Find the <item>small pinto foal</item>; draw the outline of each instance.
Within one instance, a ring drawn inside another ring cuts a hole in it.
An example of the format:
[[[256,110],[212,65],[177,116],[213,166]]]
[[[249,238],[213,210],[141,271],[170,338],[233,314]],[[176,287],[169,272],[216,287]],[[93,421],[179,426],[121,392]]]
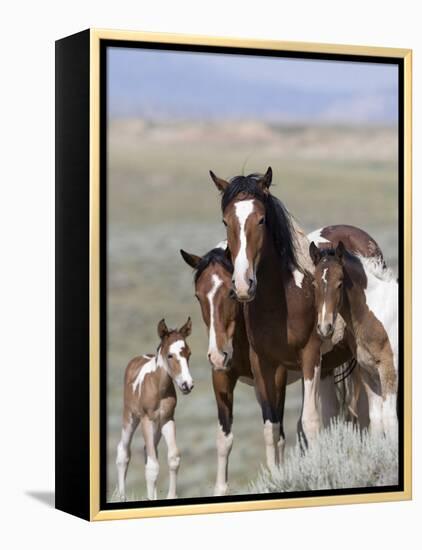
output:
[[[169,487],[167,498],[176,498],[176,478],[180,463],[180,455],[176,443],[176,434],[174,416],[177,400],[174,381],[184,395],[190,393],[193,387],[193,383],[188,364],[191,353],[185,339],[191,334],[191,321],[189,317],[187,321],[180,329],[170,330],[163,319],[158,324],[159,345],[155,355],[147,354],[133,358],[126,368],[124,380],[124,406],[121,438],[117,448],[117,468],[119,497],[122,501],[126,500],[125,481],[130,458],[130,446],[134,432],[140,422],[145,445],[145,475],[149,500],[157,499],[157,481],[159,470],[157,447],[162,434],[166,442],[168,451]]]
[[[341,240],[335,249],[318,250],[313,241],[310,246],[310,253],[315,265],[315,293],[318,316],[317,324],[318,332],[323,340],[332,338],[338,313],[346,323],[344,338],[359,365],[359,376],[368,397],[370,426],[371,431],[397,434],[398,340],[398,284],[393,274],[379,257],[367,258],[349,253]]]

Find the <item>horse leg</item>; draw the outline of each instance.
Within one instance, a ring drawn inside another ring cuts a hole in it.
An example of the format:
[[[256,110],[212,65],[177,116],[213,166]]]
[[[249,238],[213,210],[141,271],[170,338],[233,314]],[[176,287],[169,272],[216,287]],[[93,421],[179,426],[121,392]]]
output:
[[[164,424],[161,431],[166,443],[168,451],[169,482],[169,488],[167,497],[168,499],[177,498],[176,490],[177,476],[180,464],[180,455],[176,443],[176,428],[174,419],[170,419]]]
[[[147,487],[148,500],[157,500],[157,482],[159,471],[159,466],[157,452],[157,431],[155,423],[146,416],[141,421],[141,426],[145,444],[146,461],[145,470],[145,475]]]
[[[333,419],[339,415],[340,409],[339,400],[337,396],[333,372],[321,377],[320,383],[319,402],[321,413],[321,419],[323,427],[328,427]]]
[[[135,417],[126,411],[125,410],[123,424],[121,434],[121,438],[118,444],[116,461],[118,480],[118,493],[121,501],[126,501],[126,496],[125,483],[127,471],[130,459],[130,447],[133,435],[139,423],[139,419]]]
[[[303,392],[303,400],[301,421],[303,433],[306,439],[308,445],[312,443],[316,440],[321,425],[319,407],[319,391],[321,368],[321,364],[320,341],[316,334],[312,334],[310,339],[302,351]]]
[[[383,399],[382,414],[384,432],[393,436],[397,436],[398,430],[397,405],[397,387],[398,383],[397,378],[397,374],[394,365],[392,354],[379,363],[379,374]]]
[[[367,395],[369,412],[369,429],[372,433],[379,434],[383,434],[383,401],[381,384],[376,375],[372,376],[364,366],[361,368],[361,379]]]
[[[233,417],[233,393],[235,385],[237,381],[237,377],[232,370],[227,371],[213,370],[212,377],[215,396],[217,404],[219,426],[218,426],[216,443],[217,449],[217,474],[214,492],[214,496],[222,496],[228,493],[228,463],[233,441],[232,427]]]
[[[250,356],[251,368],[254,376],[255,386],[255,392],[261,407],[264,426],[264,439],[266,451],[266,460],[268,469],[272,472],[276,472],[279,465],[280,416],[280,411],[276,388],[275,377],[276,368],[268,365],[264,368],[262,361],[251,347]]]
[[[275,378],[277,395],[276,396],[279,411],[280,427],[280,437],[278,443],[277,442],[279,463],[280,464],[284,463],[285,442],[285,435],[283,421],[284,423],[284,412],[286,391],[287,379],[287,369],[282,366],[279,366],[276,371],[276,375]]]

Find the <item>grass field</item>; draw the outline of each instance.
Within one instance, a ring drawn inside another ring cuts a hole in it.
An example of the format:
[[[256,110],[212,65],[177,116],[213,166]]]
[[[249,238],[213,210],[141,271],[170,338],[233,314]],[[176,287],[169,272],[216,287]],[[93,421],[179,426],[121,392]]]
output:
[[[224,237],[217,191],[207,173],[211,169],[223,177],[264,170],[271,164],[274,174],[273,194],[279,196],[307,231],[333,223],[347,223],[359,226],[370,232],[382,248],[390,265],[395,268],[397,263],[397,137],[395,128],[383,128],[271,126],[253,122],[219,124],[215,122],[193,124],[180,122],[153,124],[140,120],[115,120],[110,123],[108,149],[108,284],[108,494],[111,500],[116,482],[114,460],[121,425],[123,372],[129,359],[140,353],[153,352],[157,345],[156,324],[164,316],[169,326],[181,325],[189,314],[193,320],[191,371],[195,380],[195,388],[189,396],[180,396],[176,413],[179,447],[182,454],[178,493],[180,497],[212,495],[216,463],[215,453],[216,411],[212,389],[210,367],[206,359],[207,336],[193,292],[192,273],[179,254],[180,247],[197,254],[204,253]],[[256,479],[264,454],[261,416],[252,388],[239,384],[235,394],[234,427],[234,444],[230,462],[230,485],[233,493],[246,491],[250,482]],[[142,439],[137,432],[132,447],[132,459],[128,474],[128,495],[135,499],[145,498]],[[285,424],[288,446],[294,445],[299,408],[299,386],[288,387]],[[160,460],[159,496],[164,497],[167,489],[166,453],[162,441]]]

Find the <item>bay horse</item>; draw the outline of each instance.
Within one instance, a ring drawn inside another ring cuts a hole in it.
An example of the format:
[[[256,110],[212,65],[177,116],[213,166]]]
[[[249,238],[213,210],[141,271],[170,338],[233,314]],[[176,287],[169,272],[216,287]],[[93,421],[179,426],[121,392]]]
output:
[[[233,403],[235,387],[238,381],[254,386],[254,382],[249,359],[249,347],[242,306],[232,296],[232,279],[233,267],[228,255],[227,243],[224,242],[201,257],[181,250],[181,254],[186,263],[195,270],[195,295],[199,302],[203,319],[209,334],[208,358],[212,366],[212,379],[218,414],[217,442],[217,471],[214,495],[220,496],[228,493],[228,462],[233,443]],[[300,378],[300,373],[289,373],[287,383],[292,383]],[[281,459],[284,449],[280,442],[278,451]]]
[[[176,498],[176,482],[180,461],[180,455],[176,443],[176,433],[174,416],[177,400],[175,383],[183,394],[189,394],[194,387],[188,364],[191,353],[186,339],[191,333],[192,324],[189,317],[187,321],[180,329],[168,329],[164,319],[159,322],[157,329],[160,341],[156,354],[147,354],[133,358],[129,363],[125,371],[124,382],[124,402],[121,438],[118,444],[116,461],[118,480],[118,493],[121,500],[126,500],[125,481],[130,458],[130,447],[134,433],[140,422],[145,445],[145,473],[148,500],[157,499],[157,482],[159,471],[157,448],[162,434],[166,442],[168,451],[169,485],[167,498],[171,499]]]
[[[287,375],[288,370],[299,372],[303,377],[303,399],[301,419],[301,428],[309,445],[316,438],[320,427],[320,417],[318,407],[318,390],[321,366],[321,341],[316,331],[316,315],[314,301],[313,266],[309,256],[309,241],[282,203],[270,193],[273,171],[269,167],[265,175],[255,174],[235,177],[227,181],[210,172],[211,177],[222,196],[221,203],[223,222],[226,227],[228,247],[233,264],[232,289],[238,301],[242,303],[248,340],[250,345],[250,361],[258,400],[261,406],[268,467],[272,470],[279,464],[279,446],[284,444],[283,417]]]
[[[349,253],[341,240],[334,249],[320,249],[312,242],[310,246],[310,254],[315,266],[315,286],[316,306],[318,314],[317,327],[318,332],[323,339],[330,339],[339,313],[346,322],[345,339],[359,364],[361,379],[368,398],[370,427],[374,432],[397,433],[398,342],[398,284],[391,271],[385,267],[384,263],[379,257],[367,258]]]

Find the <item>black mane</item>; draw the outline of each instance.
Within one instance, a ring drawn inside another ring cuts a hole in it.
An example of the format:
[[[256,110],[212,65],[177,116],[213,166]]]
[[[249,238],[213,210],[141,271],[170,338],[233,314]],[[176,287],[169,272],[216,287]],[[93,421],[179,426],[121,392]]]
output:
[[[214,248],[205,254],[202,258],[196,269],[194,278],[195,284],[205,269],[211,264],[217,263],[223,266],[229,273],[233,273],[233,267],[229,259],[227,258],[225,250],[221,248]]]
[[[282,259],[287,262],[288,266],[293,269],[300,269],[296,255],[296,246],[294,232],[291,219],[291,215],[280,200],[274,196],[269,191],[265,193],[259,183],[263,176],[262,174],[253,173],[247,176],[237,176],[232,178],[222,195],[221,202],[222,213],[229,204],[237,195],[242,194],[249,195],[259,200],[264,204],[266,211],[266,225],[273,239],[276,250]]]
[[[344,249],[343,254],[343,258],[349,263],[347,264],[350,268],[354,268],[362,272],[364,272],[363,268],[362,263],[357,255],[350,250]],[[320,259],[318,263],[319,263],[325,259],[332,258],[336,261],[336,247],[332,245],[328,247],[319,248]]]

